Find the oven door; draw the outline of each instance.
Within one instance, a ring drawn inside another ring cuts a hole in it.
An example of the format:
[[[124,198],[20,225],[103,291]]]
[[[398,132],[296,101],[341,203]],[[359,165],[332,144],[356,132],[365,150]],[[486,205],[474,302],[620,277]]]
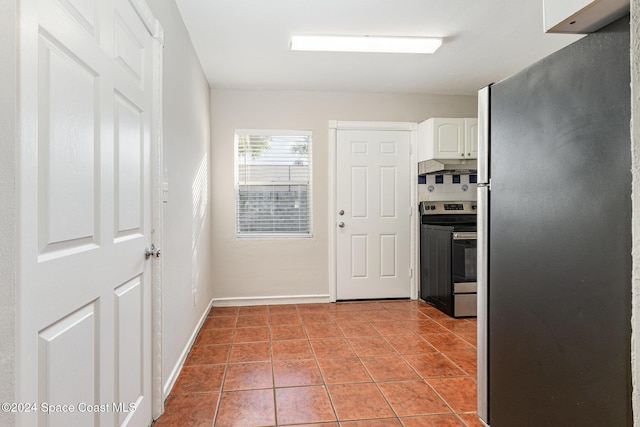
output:
[[[454,312],[454,317],[476,316],[477,312],[477,232],[453,232],[453,238],[452,251],[453,257],[452,261]]]

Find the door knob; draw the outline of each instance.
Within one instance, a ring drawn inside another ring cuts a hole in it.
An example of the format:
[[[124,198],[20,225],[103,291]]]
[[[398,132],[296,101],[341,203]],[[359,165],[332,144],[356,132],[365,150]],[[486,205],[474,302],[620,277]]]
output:
[[[345,227],[345,223],[343,222],[339,222],[338,225],[340,228],[344,228]]]
[[[340,216],[344,215],[345,211],[344,213],[344,210],[340,210],[339,213],[339,215],[342,215]]]
[[[155,246],[153,243],[151,246],[146,248],[145,251],[145,259],[148,259],[152,257],[159,258],[161,254],[160,248]]]

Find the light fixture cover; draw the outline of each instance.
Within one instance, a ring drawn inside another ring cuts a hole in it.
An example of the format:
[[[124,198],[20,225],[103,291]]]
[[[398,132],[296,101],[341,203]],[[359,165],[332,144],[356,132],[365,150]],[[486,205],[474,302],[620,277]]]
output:
[[[356,52],[385,53],[433,53],[442,45],[442,38],[426,37],[404,37],[370,36],[346,36],[324,35],[292,35],[290,46],[291,50],[302,51]]]

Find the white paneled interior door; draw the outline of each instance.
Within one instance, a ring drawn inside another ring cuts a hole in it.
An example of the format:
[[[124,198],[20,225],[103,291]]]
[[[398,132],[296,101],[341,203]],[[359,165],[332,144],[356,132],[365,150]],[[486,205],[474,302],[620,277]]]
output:
[[[151,421],[151,261],[145,259],[145,247],[151,243],[151,122],[153,102],[152,61],[155,41],[128,0],[41,0],[21,2],[20,120],[21,124],[19,191],[20,196],[18,312],[17,402],[33,404],[33,410],[19,414],[18,426],[148,426]]]
[[[410,188],[410,156],[411,138],[408,131],[350,130],[338,130],[336,144],[336,205],[337,211],[336,264],[337,286],[337,300],[395,298],[410,298],[411,241],[410,236],[411,221]]]

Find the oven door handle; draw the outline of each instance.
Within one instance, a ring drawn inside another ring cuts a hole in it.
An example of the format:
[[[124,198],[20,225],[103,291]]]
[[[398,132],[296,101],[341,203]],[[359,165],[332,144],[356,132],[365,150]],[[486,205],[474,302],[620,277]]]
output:
[[[477,232],[454,232],[453,235],[453,240],[472,240],[477,239]]]

